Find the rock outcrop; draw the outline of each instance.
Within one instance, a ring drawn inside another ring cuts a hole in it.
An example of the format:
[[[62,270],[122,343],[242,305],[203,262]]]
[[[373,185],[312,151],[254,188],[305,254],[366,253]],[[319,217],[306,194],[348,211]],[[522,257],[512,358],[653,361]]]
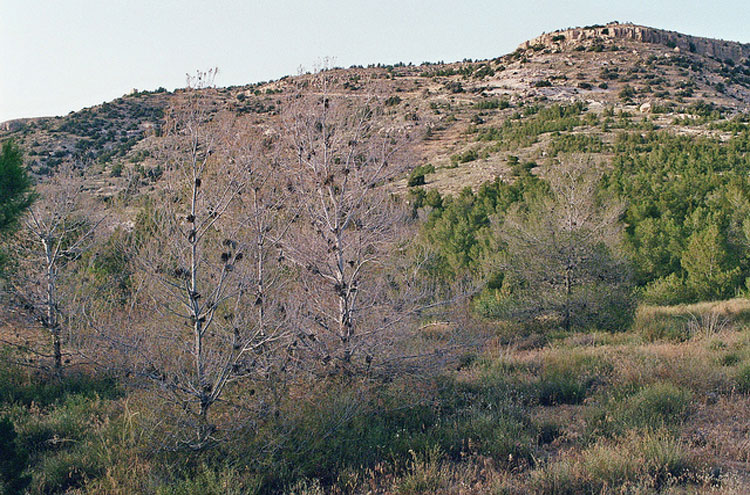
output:
[[[729,59],[736,63],[742,62],[750,58],[750,44],[685,35],[677,32],[663,30],[632,24],[611,23],[606,25],[562,30],[544,34],[526,42],[518,47],[522,50],[526,50],[540,46],[565,49],[586,41],[594,42],[598,39],[603,41],[619,39],[664,45],[668,48],[687,53],[695,53],[702,56],[715,58],[724,61]]]
[[[15,119],[0,123],[0,131],[10,132],[14,132],[21,129],[29,119]]]

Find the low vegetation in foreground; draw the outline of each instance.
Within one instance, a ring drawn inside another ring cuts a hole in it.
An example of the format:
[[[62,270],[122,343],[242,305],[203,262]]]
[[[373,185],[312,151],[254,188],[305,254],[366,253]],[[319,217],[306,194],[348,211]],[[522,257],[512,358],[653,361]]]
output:
[[[422,494],[437,493],[555,494],[602,493],[746,493],[750,485],[750,433],[747,420],[750,410],[750,301],[738,299],[719,303],[664,307],[640,306],[632,331],[619,333],[576,333],[532,334],[520,340],[504,328],[486,349],[463,356],[458,366],[429,381],[416,382],[403,376],[384,388],[372,391],[333,379],[318,382],[311,393],[285,400],[279,419],[269,417],[214,450],[191,453],[154,448],[155,432],[142,429],[145,423],[159,429],[159,419],[147,392],[122,388],[117,382],[83,369],[54,378],[4,363],[0,382],[2,462],[0,467],[5,493],[19,493],[23,486],[31,493],[142,493],[165,494],[287,493],[301,494],[344,493]]]

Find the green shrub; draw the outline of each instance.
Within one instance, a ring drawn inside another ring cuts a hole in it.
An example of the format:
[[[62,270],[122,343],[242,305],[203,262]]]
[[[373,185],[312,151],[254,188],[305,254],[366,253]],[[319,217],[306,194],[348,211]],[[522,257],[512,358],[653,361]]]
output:
[[[85,436],[91,425],[99,420],[105,413],[105,403],[96,398],[90,398],[83,396],[73,396],[60,403],[52,406],[47,410],[41,411],[37,414],[27,415],[18,419],[16,423],[19,436],[17,441],[22,448],[33,455],[37,455],[45,452],[63,450],[77,443],[79,439]]]
[[[105,467],[99,464],[83,449],[75,449],[58,452],[54,455],[43,457],[34,470],[31,486],[34,493],[53,494],[64,493],[69,490],[81,487],[91,478],[104,472]]]
[[[3,416],[0,420],[0,458],[0,494],[8,494],[23,493],[23,491],[30,481],[30,477],[24,473],[28,460],[28,456],[24,450],[18,445],[17,436],[13,424],[10,419]]]
[[[750,394],[750,365],[746,365],[738,372],[736,380],[737,382],[737,390],[741,393]]]
[[[449,91],[454,94],[463,93],[464,89],[460,81],[452,81],[445,84],[445,88]]]
[[[549,444],[550,443],[559,437],[562,433],[561,427],[558,423],[551,421],[544,421],[538,425],[538,443],[541,445]]]
[[[445,472],[441,467],[441,460],[442,454],[439,448],[432,448],[420,456],[413,451],[410,452],[412,458],[407,465],[407,473],[397,482],[396,491],[397,494],[408,495],[420,495],[418,494],[430,495],[439,492],[444,486],[445,476]]]
[[[656,383],[642,389],[637,393],[626,400],[620,414],[620,418],[630,426],[638,427],[642,426],[656,428],[675,423],[681,422],[687,415],[692,395],[690,391],[668,383]]]
[[[407,182],[407,187],[413,187],[423,185],[425,184],[425,175],[423,171],[418,171],[415,169],[409,176]]]
[[[538,163],[531,161],[521,163],[516,159],[515,163],[511,163],[509,159],[509,163],[511,166],[511,174],[516,177],[519,177],[529,175],[534,168],[538,167]]]
[[[480,102],[475,103],[474,108],[482,110],[498,109],[502,110],[510,107],[510,102],[506,99],[493,98],[479,101]]]
[[[456,425],[458,435],[457,439],[466,451],[486,455],[501,460],[515,460],[530,459],[533,452],[533,447],[536,442],[529,428],[529,424],[516,415],[479,409],[470,409],[463,412],[467,417],[458,421]],[[473,443],[473,449],[466,448]]]
[[[391,96],[385,100],[385,105],[388,106],[395,106],[401,103],[401,99],[398,95],[394,95],[392,96]]]
[[[58,402],[72,395],[112,397],[119,393],[115,382],[111,377],[74,372],[61,376],[52,376],[23,369],[2,358],[0,362],[0,403],[31,405],[32,402],[38,405],[45,406]]]
[[[688,340],[690,337],[685,318],[679,315],[655,313],[649,314],[641,314],[636,317],[633,326],[633,331],[639,335],[647,342],[665,341],[676,342],[682,342]]]
[[[456,165],[460,163],[466,163],[477,160],[478,156],[478,153],[476,149],[470,149],[458,154],[456,154],[451,156],[451,160],[452,164]]]
[[[371,468],[380,462],[391,461],[402,467],[411,457],[410,451],[421,454],[436,446],[450,455],[458,455],[463,446],[452,407],[446,404],[445,415],[440,416],[440,406],[420,404],[413,391],[394,386],[393,390],[385,390],[366,400],[354,390],[336,387],[321,395],[318,400],[296,405],[295,411],[284,423],[278,425],[282,430],[271,429],[263,433],[264,438],[278,438],[281,443],[273,455],[262,460],[265,465],[271,464],[274,469],[264,469],[261,491],[277,490],[299,479],[317,479],[324,485],[331,485],[345,470]],[[257,456],[252,445],[246,445],[247,456]]]
[[[115,162],[111,167],[110,172],[110,176],[113,177],[121,177],[124,166],[122,162]]]
[[[679,424],[688,416],[692,394],[689,390],[667,383],[659,382],[652,385],[645,386],[633,394],[622,397],[611,397],[597,408],[592,410],[587,426],[588,436],[613,436],[620,435],[631,429],[637,428],[654,430],[668,428]]]
[[[538,380],[533,386],[532,393],[541,405],[548,406],[562,404],[578,404],[582,402],[598,381],[602,380],[612,368],[610,363],[598,357],[583,353],[573,352],[560,354],[550,358],[546,361]]]
[[[686,473],[694,469],[694,463],[685,447],[677,438],[663,431],[648,432],[642,442],[641,447],[645,460],[645,467],[654,484],[658,488],[670,481],[679,479]]]
[[[622,448],[618,448],[609,443],[602,442],[593,445],[583,453],[581,461],[581,468],[587,479],[587,486],[605,486],[618,487],[623,486],[626,482],[638,479],[642,465],[642,460],[632,451]]]
[[[223,466],[213,467],[203,463],[196,471],[180,473],[180,479],[161,486],[156,491],[156,495],[249,495],[257,492],[259,487],[252,483],[253,479],[241,476],[234,468]],[[288,493],[301,494],[312,494],[312,491],[295,491]]]
[[[580,404],[585,398],[588,390],[593,380],[590,378],[583,378],[570,372],[554,372],[543,375],[536,386],[536,391],[538,400],[541,405],[548,406],[563,404]]]
[[[635,96],[635,90],[630,86],[626,84],[620,91],[618,94],[621,100],[626,101],[630,101],[631,98]]]
[[[430,173],[433,173],[435,170],[434,166],[430,164],[425,165],[416,167],[410,174],[408,178],[407,183],[408,187],[413,187],[425,184],[425,176]]]
[[[684,281],[675,273],[670,273],[669,275],[654,280],[644,286],[642,292],[642,300],[648,304],[663,305],[672,305],[691,300],[691,295]]]
[[[685,447],[670,434],[663,431],[633,431],[614,440],[600,441],[592,445],[577,456],[566,456],[559,461],[548,464],[532,472],[528,483],[531,492],[541,495],[561,495],[614,493],[653,493],[668,484],[675,484],[686,480],[686,476],[695,471],[694,463]]]

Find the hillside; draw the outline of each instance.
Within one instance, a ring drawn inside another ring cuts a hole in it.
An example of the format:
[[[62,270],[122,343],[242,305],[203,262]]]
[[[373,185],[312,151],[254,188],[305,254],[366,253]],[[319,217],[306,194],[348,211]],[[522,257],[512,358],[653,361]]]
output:
[[[728,134],[709,129],[712,121],[730,118],[750,110],[750,45],[696,37],[629,24],[607,25],[556,31],[522,43],[515,52],[489,60],[429,64],[333,69],[341,93],[355,95],[375,89],[395,94],[390,107],[394,119],[419,119],[431,128],[421,146],[421,163],[433,165],[436,171],[427,177],[426,187],[454,193],[467,185],[474,187],[496,177],[509,179],[515,158],[542,163],[552,147],[559,150],[560,134],[582,135],[604,154],[615,135],[606,128],[635,127],[648,120],[653,127],[688,135],[706,134],[725,139]],[[102,172],[92,186],[102,195],[112,195],[126,186],[124,177],[134,170],[145,182],[158,166],[148,159],[149,140],[158,135],[164,109],[168,106],[172,95],[160,89],[155,92],[138,92],[62,117],[15,120],[1,124],[0,139],[15,138],[27,153],[27,160],[35,174],[46,175],[64,160],[97,165],[91,169]],[[240,115],[251,115],[260,126],[275,118],[291,77],[276,81],[223,89],[218,104]],[[581,102],[576,123],[529,131],[537,135],[511,145],[498,143],[491,129],[533,121],[537,109],[552,104],[568,105]]]
[[[243,86],[212,88],[214,72],[198,73],[188,89],[141,91],[63,117],[18,119],[0,124],[0,187],[0,494],[296,495],[407,495],[748,494],[750,485],[750,46],[628,24],[612,24],[548,32],[495,59],[449,63],[339,68]]]

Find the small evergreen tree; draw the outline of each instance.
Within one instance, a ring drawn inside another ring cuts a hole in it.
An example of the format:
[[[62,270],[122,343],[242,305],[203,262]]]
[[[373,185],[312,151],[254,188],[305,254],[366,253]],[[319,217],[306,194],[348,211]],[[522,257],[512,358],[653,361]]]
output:
[[[693,233],[688,240],[688,244],[681,259],[681,264],[687,273],[686,284],[691,295],[697,300],[705,300],[722,298],[731,296],[733,288],[737,285],[740,274],[739,267],[729,268],[727,261],[728,255],[725,241],[716,224],[712,224],[702,230]]]
[[[18,219],[21,215],[31,204],[33,200],[31,179],[23,165],[22,151],[17,147],[13,141],[6,141],[0,151],[0,232],[6,231],[15,226]]]
[[[567,330],[595,328],[606,330],[624,330],[632,319],[635,307],[627,262],[618,255],[622,226],[619,220],[623,210],[620,206],[612,203],[607,208],[596,197],[600,174],[589,163],[579,162],[569,164],[562,164],[548,173],[550,193],[531,200],[527,206],[517,206],[508,213],[500,229],[500,243],[504,248],[505,296],[498,306],[501,317],[523,321],[544,321],[558,324]]]

